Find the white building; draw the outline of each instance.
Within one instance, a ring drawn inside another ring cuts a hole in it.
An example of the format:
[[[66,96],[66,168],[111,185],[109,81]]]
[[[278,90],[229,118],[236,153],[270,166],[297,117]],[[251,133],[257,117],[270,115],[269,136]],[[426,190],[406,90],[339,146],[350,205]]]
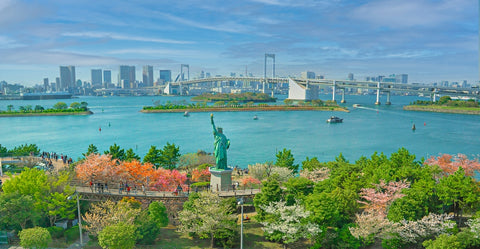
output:
[[[306,85],[300,84],[299,84],[294,80],[290,78],[289,81],[289,90],[288,99],[295,100],[308,100],[306,101],[314,100],[318,99],[319,87],[316,85],[312,85],[308,84],[308,80]]]

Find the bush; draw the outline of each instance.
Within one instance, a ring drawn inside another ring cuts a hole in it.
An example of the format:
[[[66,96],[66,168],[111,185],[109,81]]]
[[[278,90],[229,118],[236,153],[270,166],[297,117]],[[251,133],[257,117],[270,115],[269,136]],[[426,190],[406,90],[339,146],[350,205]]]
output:
[[[127,249],[134,248],[136,239],[135,229],[135,225],[130,225],[120,222],[120,223],[113,225],[108,226],[103,229],[99,234],[98,238],[99,244],[103,248]]]
[[[51,235],[53,239],[54,238],[57,239],[63,237],[64,235],[64,231],[65,231],[62,227],[52,226],[50,227],[47,228],[47,229]]]
[[[76,225],[64,231],[64,235],[67,243],[70,242],[72,242],[78,240],[80,236],[79,233],[79,229],[78,225]]]
[[[19,235],[20,241],[20,245],[25,248],[35,248],[40,249],[47,248],[49,243],[53,240],[49,232],[46,228],[38,227],[34,227],[36,228],[25,229],[21,231],[20,231]]]
[[[156,222],[150,219],[147,219],[149,220],[143,222],[137,229],[137,235],[138,233],[137,243],[139,244],[150,245],[154,244],[156,239],[160,233],[160,229]]]

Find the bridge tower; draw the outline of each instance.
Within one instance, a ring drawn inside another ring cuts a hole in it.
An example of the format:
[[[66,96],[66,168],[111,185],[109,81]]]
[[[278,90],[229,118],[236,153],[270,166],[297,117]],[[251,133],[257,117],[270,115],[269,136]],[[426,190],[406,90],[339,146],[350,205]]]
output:
[[[265,53],[264,64],[264,80],[262,88],[262,92],[265,93],[265,87],[267,76],[267,59],[270,58],[273,60],[272,71],[272,78],[275,78],[275,54],[273,54]]]
[[[187,70],[187,77],[188,79],[186,80],[190,80],[189,75],[189,65],[187,64],[181,64],[180,77],[180,81],[179,85],[180,89],[179,94],[182,95],[183,95],[183,87],[181,82],[184,81],[185,81],[185,77],[183,69],[186,68]]]

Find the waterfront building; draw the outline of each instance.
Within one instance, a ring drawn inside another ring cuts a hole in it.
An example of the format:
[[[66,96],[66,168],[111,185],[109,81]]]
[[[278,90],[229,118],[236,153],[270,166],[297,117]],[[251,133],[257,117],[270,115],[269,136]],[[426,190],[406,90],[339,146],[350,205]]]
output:
[[[96,87],[100,87],[102,84],[102,69],[92,69],[91,72],[91,82],[92,86]]]
[[[396,78],[396,83],[398,83],[407,84],[408,82],[408,74],[400,74],[395,76]]]
[[[315,79],[315,73],[310,71],[304,71],[306,72],[301,72],[301,78],[306,79]]]
[[[318,99],[319,88],[318,85],[312,85],[308,84],[305,86],[298,84],[293,80],[289,78],[289,84],[288,99],[295,100],[303,100],[307,101],[314,100]]]
[[[111,70],[104,70],[103,73],[103,78],[104,88],[109,88],[109,85],[112,83],[111,78]]]
[[[173,81],[171,79],[171,70],[161,70],[159,71],[160,73],[160,80],[164,82],[164,83]]]
[[[147,66],[143,66],[143,82],[144,86],[149,87],[153,86],[153,66],[145,65]]]
[[[62,91],[68,91],[75,87],[76,78],[75,71],[75,66],[60,66],[60,83],[57,90]]]
[[[135,86],[136,77],[135,76],[135,66],[121,65],[120,68],[118,78],[118,83],[121,87],[122,88],[134,88]]]

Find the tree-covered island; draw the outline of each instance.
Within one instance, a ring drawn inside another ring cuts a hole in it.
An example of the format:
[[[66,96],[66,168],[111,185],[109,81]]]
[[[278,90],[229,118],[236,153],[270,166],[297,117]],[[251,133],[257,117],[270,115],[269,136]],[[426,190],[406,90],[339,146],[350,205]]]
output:
[[[478,101],[471,99],[467,100],[453,99],[449,96],[442,96],[437,102],[418,100],[414,102],[409,105],[403,107],[404,110],[413,111],[439,112],[444,113],[470,114],[476,115],[480,115],[480,106]]]
[[[330,101],[315,100],[309,101],[297,101],[286,99],[283,104],[270,105],[266,103],[259,103],[257,104],[253,102],[240,103],[237,101],[228,101],[230,102],[220,101],[214,102],[213,105],[208,105],[207,102],[188,103],[185,101],[173,102],[167,101],[164,105],[158,102],[153,106],[144,106],[141,112],[146,113],[160,113],[183,112],[187,111],[190,112],[210,112],[233,111],[341,111],[348,112],[347,108],[339,106],[336,102]]]
[[[6,110],[0,110],[0,117],[13,117],[36,116],[51,116],[74,115],[87,115],[94,114],[88,108],[88,102],[72,102],[69,107],[65,102],[58,102],[51,108],[46,108],[40,105],[32,106],[33,105],[19,106],[17,110],[13,105],[8,105]]]

